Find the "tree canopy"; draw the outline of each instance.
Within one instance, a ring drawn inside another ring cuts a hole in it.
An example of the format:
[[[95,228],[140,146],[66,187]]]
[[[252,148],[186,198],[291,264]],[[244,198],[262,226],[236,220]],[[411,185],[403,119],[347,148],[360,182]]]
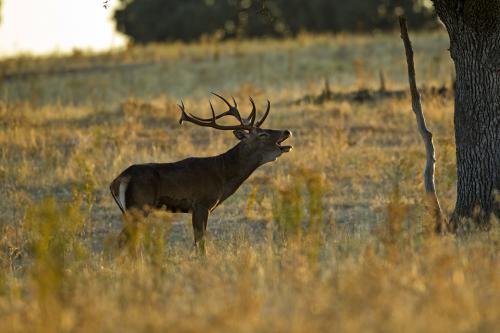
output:
[[[434,11],[422,0],[354,0],[350,1],[338,0],[184,0],[121,0],[121,7],[114,13],[117,29],[127,35],[135,42],[144,43],[155,41],[180,40],[188,41],[198,39],[204,35],[214,35],[224,39],[239,37],[284,36],[295,35],[301,31],[318,32],[363,32],[377,30],[391,30],[396,28],[397,16],[405,14],[415,28],[428,28],[437,25]]]

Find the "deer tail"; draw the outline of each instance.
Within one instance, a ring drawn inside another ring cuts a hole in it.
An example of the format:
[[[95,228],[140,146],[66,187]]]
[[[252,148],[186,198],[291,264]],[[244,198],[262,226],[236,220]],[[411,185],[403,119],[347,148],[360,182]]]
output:
[[[120,176],[114,180],[113,181],[110,185],[110,190],[114,200],[122,212],[124,215],[125,213],[126,207],[126,203],[125,196],[128,185],[130,181],[130,176]]]

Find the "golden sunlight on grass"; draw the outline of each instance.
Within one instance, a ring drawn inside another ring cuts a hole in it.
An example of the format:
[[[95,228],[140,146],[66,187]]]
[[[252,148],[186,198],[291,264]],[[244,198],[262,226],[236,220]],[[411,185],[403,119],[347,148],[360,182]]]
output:
[[[321,103],[296,102],[306,95],[320,95],[323,79],[328,78],[333,91],[349,92],[365,88],[378,89],[378,71],[386,72],[388,89],[405,89],[404,60],[398,36],[355,37],[301,36],[293,40],[213,44],[163,45],[133,48],[122,53],[55,58],[17,59],[1,62],[2,73],[10,73],[0,88],[0,194],[0,332],[288,332],[492,332],[500,328],[500,230],[496,223],[490,231],[459,238],[433,236],[423,205],[422,175],[425,154],[415,127],[409,96],[370,100],[328,100]],[[133,245],[122,251],[116,250],[116,238],[122,224],[120,214],[109,193],[108,184],[125,167],[134,163],[173,161],[190,156],[206,156],[220,153],[237,143],[231,134],[178,123],[179,112],[175,105],[181,95],[189,109],[201,115],[208,111],[207,92],[213,90],[237,97],[243,110],[247,96],[253,94],[260,109],[268,97],[273,104],[267,127],[291,129],[294,150],[276,162],[263,166],[211,216],[208,225],[207,255],[199,258],[193,250],[189,215],[158,213],[150,217],[135,229]],[[455,161],[451,97],[424,93],[424,110],[435,137],[437,152],[437,186],[445,211],[451,212],[455,189]],[[451,74],[441,35],[418,35],[415,47],[426,45],[431,56],[417,59],[418,80],[435,86],[449,83]],[[75,71],[51,73],[56,63]],[[383,60],[365,56],[372,52],[387,52]],[[377,49],[379,43],[387,43],[387,49]],[[106,71],[92,72],[92,65]]]

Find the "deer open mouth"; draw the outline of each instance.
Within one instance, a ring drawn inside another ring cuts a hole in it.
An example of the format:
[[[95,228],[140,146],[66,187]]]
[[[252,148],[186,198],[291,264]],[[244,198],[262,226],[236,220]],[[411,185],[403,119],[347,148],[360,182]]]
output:
[[[281,144],[291,136],[291,133],[287,131],[276,143],[276,144],[280,149],[282,153],[288,152],[294,148],[290,145],[282,146]]]

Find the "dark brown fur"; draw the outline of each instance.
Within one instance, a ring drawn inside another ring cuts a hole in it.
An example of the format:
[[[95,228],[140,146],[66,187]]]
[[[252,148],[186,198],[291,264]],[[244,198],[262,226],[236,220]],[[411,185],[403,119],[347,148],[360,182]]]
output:
[[[111,183],[110,188],[113,197],[117,204],[124,214],[131,210],[137,210],[146,215],[149,209],[159,209],[164,208],[171,212],[192,213],[192,220],[196,245],[202,240],[206,230],[208,215],[220,204],[235,192],[239,187],[259,166],[275,160],[281,155],[290,150],[292,146],[281,146],[281,142],[290,137],[291,132],[287,130],[262,129],[257,127],[234,130],[234,134],[240,141],[237,145],[223,154],[211,157],[194,157],[171,163],[155,163],[132,165],[125,170]],[[120,198],[120,185],[126,187],[124,193],[124,204]],[[122,234],[127,235],[126,229]]]

